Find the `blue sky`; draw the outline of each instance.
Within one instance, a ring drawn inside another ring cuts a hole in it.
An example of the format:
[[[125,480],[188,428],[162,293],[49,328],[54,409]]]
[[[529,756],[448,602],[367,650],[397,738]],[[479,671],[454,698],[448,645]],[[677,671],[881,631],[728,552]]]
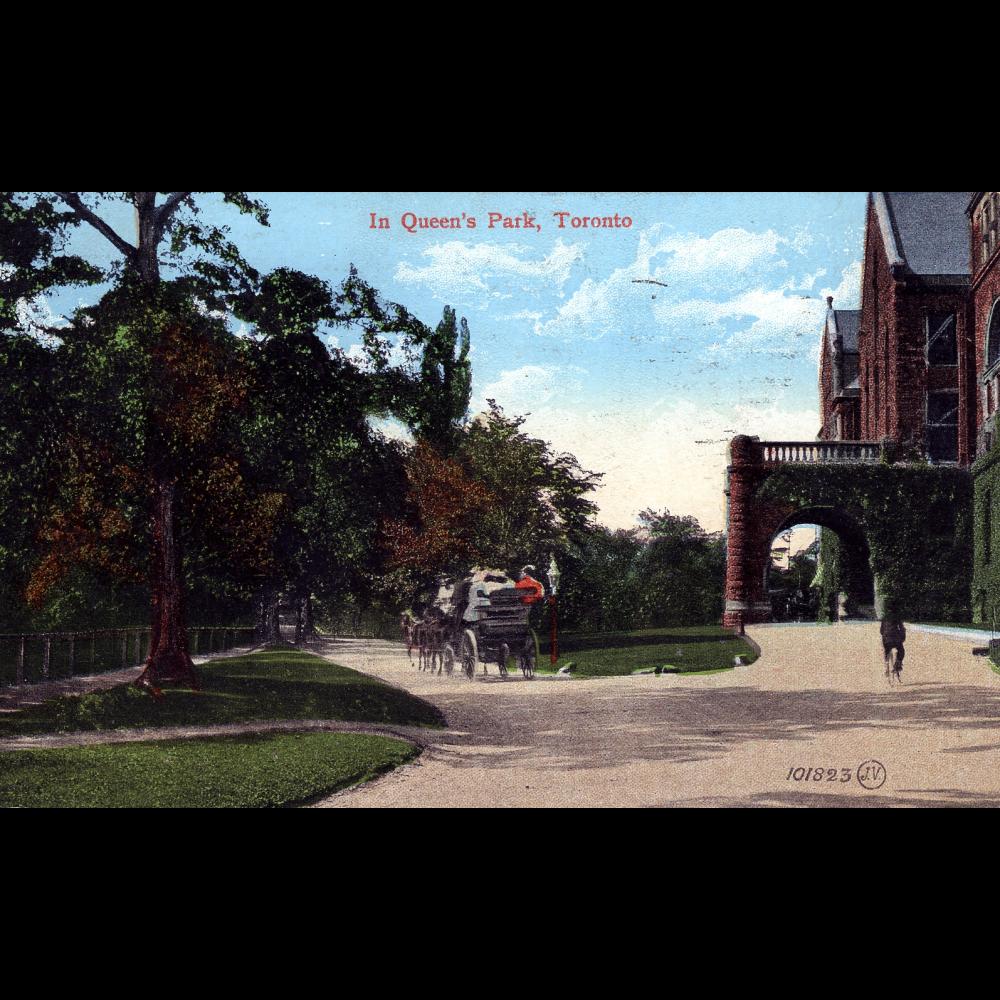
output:
[[[576,455],[586,467],[607,473],[597,499],[604,524],[627,528],[646,506],[696,516],[709,531],[723,528],[725,444],[736,432],[773,438],[812,439],[818,430],[817,361],[826,294],[834,294],[838,308],[857,308],[865,206],[865,193],[478,194],[256,193],[271,208],[270,228],[263,228],[211,195],[200,196],[202,220],[231,225],[233,239],[258,270],[288,265],[338,283],[351,263],[388,298],[402,303],[433,326],[448,303],[470,322],[474,378],[473,413],[492,397],[511,414],[529,414],[525,429]],[[554,212],[570,212],[570,217],[629,216],[629,229],[558,228]],[[419,228],[411,234],[400,223],[405,212],[420,218],[463,217],[477,219],[476,229]],[[487,228],[490,211],[512,218],[529,212],[538,229]],[[80,232],[80,249],[110,257],[115,253],[96,233]],[[124,236],[131,234],[131,215],[124,209],[104,212]],[[43,308],[64,311],[81,295],[53,297]],[[332,336],[350,353],[358,338],[339,329]],[[389,230],[371,230],[370,213],[390,219]]]

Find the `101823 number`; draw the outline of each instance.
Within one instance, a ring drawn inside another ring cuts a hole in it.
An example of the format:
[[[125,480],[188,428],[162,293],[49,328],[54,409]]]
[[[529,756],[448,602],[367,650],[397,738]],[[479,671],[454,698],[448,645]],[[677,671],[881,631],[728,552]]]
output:
[[[824,781],[831,782],[850,783],[853,777],[853,770],[849,768],[821,767],[793,767],[789,768],[786,780],[798,782],[819,782]]]

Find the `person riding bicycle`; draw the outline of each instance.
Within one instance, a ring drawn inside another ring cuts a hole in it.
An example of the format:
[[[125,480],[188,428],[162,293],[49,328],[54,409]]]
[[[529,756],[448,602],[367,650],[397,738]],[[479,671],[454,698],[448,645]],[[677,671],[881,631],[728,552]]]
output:
[[[904,656],[904,644],[906,637],[905,625],[896,611],[887,609],[880,624],[880,631],[884,653],[886,674],[891,680],[890,671],[894,674],[897,680],[901,679],[901,673]],[[894,664],[890,661],[893,649],[897,653]]]

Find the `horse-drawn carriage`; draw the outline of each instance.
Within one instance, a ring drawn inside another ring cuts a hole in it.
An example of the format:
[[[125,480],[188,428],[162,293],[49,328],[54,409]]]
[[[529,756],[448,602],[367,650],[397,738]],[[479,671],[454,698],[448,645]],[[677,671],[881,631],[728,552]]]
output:
[[[477,664],[482,664],[485,675],[488,663],[495,663],[501,676],[506,677],[508,659],[514,655],[525,678],[533,678],[537,653],[536,638],[529,621],[531,597],[503,572],[495,570],[476,570],[458,581],[442,580],[436,596],[428,602],[420,618],[403,619],[403,633],[411,659],[416,648],[418,669],[452,674],[457,662],[470,680],[475,676]]]

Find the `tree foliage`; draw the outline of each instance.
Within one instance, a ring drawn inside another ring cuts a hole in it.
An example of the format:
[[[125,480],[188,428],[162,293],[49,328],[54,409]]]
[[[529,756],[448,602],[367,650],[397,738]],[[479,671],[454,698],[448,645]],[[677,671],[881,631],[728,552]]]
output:
[[[612,631],[718,623],[722,613],[722,594],[725,576],[725,549],[722,535],[706,533],[693,517],[646,510],[639,515],[640,527],[627,530],[593,529],[583,543],[566,552],[560,561],[564,574],[560,597],[560,619],[567,628],[590,631]]]
[[[450,458],[431,442],[418,437],[406,458],[407,489],[404,515],[384,523],[382,542],[397,595],[410,594],[441,572],[461,572],[474,565],[493,566],[514,573],[522,564],[543,561],[548,553],[582,541],[590,533],[596,506],[589,496],[600,481],[601,475],[583,470],[574,456],[553,451],[547,443],[523,432],[524,417],[509,418],[492,399],[488,411],[455,431],[454,455]]]
[[[556,451],[546,442],[523,432],[524,417],[508,417],[494,400],[488,400],[488,411],[470,422],[459,441],[457,456],[472,480],[482,483],[489,495],[489,505],[477,524],[475,546],[482,563],[511,569],[541,560],[548,551],[580,543],[590,533],[598,506],[590,497],[604,476],[584,469],[574,455]]]
[[[471,394],[470,336],[467,321],[463,317],[458,325],[454,309],[446,305],[442,320],[432,334],[428,334],[421,342],[422,354],[418,378],[414,380],[414,398],[408,420],[417,437],[445,455],[453,454],[460,440],[462,423],[467,413]]]

